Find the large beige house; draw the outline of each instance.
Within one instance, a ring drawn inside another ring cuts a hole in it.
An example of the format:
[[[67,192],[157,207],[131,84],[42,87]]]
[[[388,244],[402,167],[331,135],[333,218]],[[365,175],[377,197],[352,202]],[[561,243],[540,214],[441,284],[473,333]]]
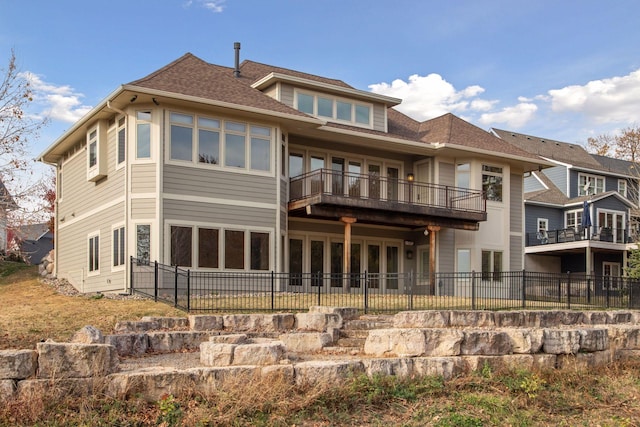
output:
[[[400,273],[412,271],[428,278],[431,272],[520,270],[523,266],[523,173],[546,166],[545,161],[450,114],[420,123],[394,109],[402,100],[353,88],[342,81],[249,61],[238,62],[238,48],[234,67],[212,65],[189,53],[147,76],[117,88],[42,153],[39,159],[56,167],[58,187],[56,222],[56,273],[82,291],[126,291],[129,286],[129,258],[206,271],[319,273]],[[431,279],[418,282],[426,293],[439,293]],[[392,288],[399,283],[391,281],[382,285]]]

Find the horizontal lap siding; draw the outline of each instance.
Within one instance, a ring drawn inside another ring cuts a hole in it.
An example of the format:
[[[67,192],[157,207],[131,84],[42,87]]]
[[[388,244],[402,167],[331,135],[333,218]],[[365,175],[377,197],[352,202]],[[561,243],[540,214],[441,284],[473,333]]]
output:
[[[443,228],[441,231],[437,233],[438,245],[438,254],[439,266],[438,271],[445,273],[455,271],[455,231],[452,229],[447,229]]]
[[[521,236],[510,236],[510,271],[517,271],[523,269],[522,261],[523,245],[523,241]]]
[[[522,233],[523,229],[523,180],[522,175],[515,174],[511,174],[510,189],[510,232]]]
[[[179,195],[225,199],[272,204],[276,202],[277,189],[276,178],[229,172],[220,170],[210,170],[199,168],[170,165],[165,165],[163,186],[164,192]]]
[[[144,219],[155,218],[156,216],[155,209],[156,211],[156,199],[131,199],[131,217],[133,220],[140,219]]]
[[[378,131],[385,132],[387,131],[386,124],[386,108],[384,105],[376,104],[373,109],[373,128]]]
[[[112,258],[112,226],[123,222],[125,215],[124,202],[97,213],[88,218],[68,225],[64,225],[56,231],[59,248],[57,263],[58,277],[67,279],[78,289],[84,292],[89,292],[123,290],[125,285],[125,271],[111,272]],[[89,234],[99,230],[100,247],[99,256],[100,276],[88,277],[88,240]]]
[[[132,193],[152,193],[156,191],[156,164],[131,164],[131,189]]]
[[[186,221],[204,224],[208,223],[236,225],[244,227],[250,227],[254,226],[263,227],[275,227],[277,211],[276,209],[267,209],[243,206],[224,205],[220,204],[165,199],[163,203],[163,216],[166,221],[171,222],[171,220]]]

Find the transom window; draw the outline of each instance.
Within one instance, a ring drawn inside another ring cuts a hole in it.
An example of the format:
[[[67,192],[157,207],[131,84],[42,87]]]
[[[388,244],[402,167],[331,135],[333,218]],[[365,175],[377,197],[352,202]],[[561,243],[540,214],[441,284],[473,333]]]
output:
[[[579,196],[583,196],[597,194],[605,192],[604,178],[600,176],[584,174],[580,173],[578,177],[578,192]]]
[[[482,165],[482,183],[484,192],[487,200],[501,202],[503,198],[502,190],[503,186],[503,168],[494,166]]]
[[[372,123],[372,113],[373,109],[371,104],[358,103],[350,100],[334,97],[327,95],[318,95],[301,92],[296,92],[296,108],[300,111],[315,116],[322,117],[363,127],[371,127]]]
[[[271,160],[272,128],[234,121],[225,121],[218,119],[172,112],[169,117],[170,123],[170,159],[190,162],[203,165],[216,165],[228,168],[235,168],[269,172],[271,168]]]

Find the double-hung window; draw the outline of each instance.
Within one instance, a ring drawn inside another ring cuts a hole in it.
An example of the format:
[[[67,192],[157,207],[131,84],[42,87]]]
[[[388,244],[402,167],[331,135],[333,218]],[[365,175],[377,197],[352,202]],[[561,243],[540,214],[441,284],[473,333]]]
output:
[[[625,197],[627,197],[627,181],[624,179],[619,179],[618,182],[618,190],[617,188],[618,193]]]
[[[502,274],[502,263],[503,265],[502,255],[503,255],[501,251],[492,251],[482,250],[482,261],[481,265],[482,269],[482,280],[489,280],[500,281]]]
[[[107,151],[106,130],[108,125],[107,121],[101,120],[88,130],[86,138],[87,150],[87,181],[97,181],[103,178],[107,175]]]
[[[121,226],[113,229],[112,246],[112,266],[115,267],[125,266],[125,227]]]
[[[99,274],[99,243],[100,245],[99,233],[94,233],[88,237],[88,269],[89,275]]]
[[[597,194],[605,192],[605,187],[604,178],[600,176],[586,174],[580,173],[578,177],[578,195],[583,196]]]

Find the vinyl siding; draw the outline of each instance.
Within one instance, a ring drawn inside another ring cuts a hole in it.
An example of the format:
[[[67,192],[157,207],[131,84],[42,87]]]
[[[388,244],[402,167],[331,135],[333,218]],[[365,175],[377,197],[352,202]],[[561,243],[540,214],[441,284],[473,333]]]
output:
[[[515,236],[511,235],[510,238],[510,260],[509,271],[517,271],[523,268],[522,260],[523,248],[523,242],[521,236]]]
[[[57,265],[58,277],[67,279],[78,289],[83,292],[112,291],[124,290],[126,271],[111,272],[112,260],[112,226],[123,222],[125,214],[124,203],[120,203],[87,218],[62,227],[56,230],[58,244],[60,249],[57,256]],[[88,276],[88,240],[89,234],[99,230],[100,247],[99,254],[99,266],[100,274],[96,276]]]
[[[562,166],[556,166],[551,168],[545,169],[542,171],[558,188],[562,192],[566,195],[567,181],[567,171],[566,167]],[[574,195],[570,197],[575,197]],[[577,189],[576,194],[577,196]]]
[[[156,165],[152,163],[147,163],[143,164],[131,164],[131,193],[152,193],[156,192]]]
[[[516,174],[510,174],[510,232],[521,233],[523,230],[522,215],[523,205],[523,180],[522,175]]]
[[[386,106],[378,104],[374,104],[373,113],[373,128],[377,131],[386,132],[387,130],[385,120],[386,122]]]
[[[454,164],[442,162],[439,162],[439,173],[438,184],[443,185],[455,186],[455,168]]]
[[[538,179],[531,175],[532,176],[525,177],[524,180],[524,191],[525,193],[542,190],[545,190],[545,188],[540,182]]]
[[[276,178],[217,170],[209,170],[201,168],[171,165],[164,165],[163,188],[165,193],[181,195],[264,203],[276,203],[277,188],[276,183]]]
[[[295,108],[294,103],[294,90],[293,86],[284,84],[281,84],[280,95],[281,97],[280,102],[292,108]]]
[[[150,219],[156,217],[156,199],[131,199],[131,218],[135,220],[140,219]]]
[[[537,218],[544,218],[548,219],[548,224],[549,230],[555,230],[564,228],[564,214],[562,210],[556,208],[531,205],[526,205],[525,232],[528,233],[537,233]]]
[[[334,155],[337,157],[345,157],[351,159],[355,159],[367,157],[372,160],[379,161],[392,160],[390,161],[409,164],[413,164],[413,157],[400,153],[375,149],[370,147],[348,146],[338,143],[297,137],[290,135],[290,142],[289,152],[301,152],[300,148],[311,150],[315,153],[327,153],[328,156]],[[330,163],[330,158],[326,161]]]
[[[438,270],[439,272],[448,273],[455,271],[455,231],[451,229],[443,229],[437,234],[438,242],[438,255],[439,265]]]
[[[163,202],[163,217],[165,221],[177,220],[203,224],[210,223],[251,227],[251,226],[264,227],[271,227],[275,228],[277,215],[277,210],[259,208],[243,206],[223,205],[219,204],[165,199]]]

